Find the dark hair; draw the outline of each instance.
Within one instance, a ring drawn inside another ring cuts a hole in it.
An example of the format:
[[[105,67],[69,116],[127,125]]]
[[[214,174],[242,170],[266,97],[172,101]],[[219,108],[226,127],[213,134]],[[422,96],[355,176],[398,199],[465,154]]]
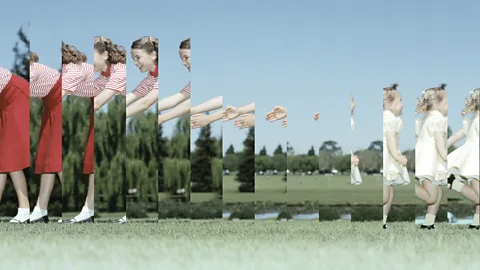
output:
[[[191,48],[191,43],[190,38],[187,39],[182,41],[179,47],[181,49],[186,49],[190,50]]]
[[[154,52],[157,54],[156,62],[158,66],[158,39],[154,37],[142,37],[132,43],[131,49],[139,49],[143,50],[147,53],[150,54]]]
[[[39,57],[38,54],[34,53],[35,52],[30,52],[30,64],[35,63],[39,61]]]
[[[78,64],[86,61],[86,55],[80,52],[73,46],[68,45],[63,42],[62,43],[62,64],[68,64],[73,63]]]
[[[124,48],[115,44],[113,44],[111,40],[105,37],[101,36],[98,36],[94,38],[94,50],[101,54],[107,51],[108,55],[107,64],[126,63],[126,52]]]

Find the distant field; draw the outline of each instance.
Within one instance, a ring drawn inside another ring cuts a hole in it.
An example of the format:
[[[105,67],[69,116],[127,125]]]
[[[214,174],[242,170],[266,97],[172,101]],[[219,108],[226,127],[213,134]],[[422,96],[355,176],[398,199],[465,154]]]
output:
[[[190,201],[195,203],[212,201],[219,197],[219,194],[215,193],[191,193]]]
[[[0,269],[48,269],[52,270],[69,269],[167,269],[171,270],[190,269],[208,270],[273,269],[277,270],[298,269],[395,269],[419,269],[426,270],[449,269],[476,270],[480,268],[478,257],[478,248],[480,241],[477,231],[468,230],[463,226],[450,226],[446,224],[437,224],[437,231],[424,231],[410,223],[392,223],[389,230],[382,230],[378,222],[365,223],[294,221],[285,222],[265,221],[240,221],[236,222],[219,220],[207,221],[163,221],[156,223],[140,223],[136,222],[124,225],[110,224],[39,224],[17,225],[0,223],[0,250],[2,258],[0,265]]]

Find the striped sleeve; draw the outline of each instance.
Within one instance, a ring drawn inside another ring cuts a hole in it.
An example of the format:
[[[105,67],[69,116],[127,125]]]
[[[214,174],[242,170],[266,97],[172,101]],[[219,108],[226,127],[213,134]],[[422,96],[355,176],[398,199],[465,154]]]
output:
[[[180,91],[188,94],[191,94],[191,86],[190,82]]]
[[[59,76],[59,72],[49,67],[42,64],[36,63],[30,64],[30,96],[38,98],[43,98],[47,96],[53,87],[57,83]]]
[[[71,94],[76,91],[80,84],[82,83],[83,79],[82,72],[79,66],[74,64],[67,64],[69,65],[65,65],[62,69],[62,89],[68,93],[69,94]]]
[[[11,72],[8,70],[0,67],[0,93],[4,89],[9,82],[12,76]]]
[[[155,82],[158,82],[157,78],[153,76],[149,75],[137,86],[133,92],[134,93],[142,97],[148,94],[153,89]]]
[[[108,82],[108,78],[102,75],[101,75],[94,80],[94,84],[95,92],[100,92],[104,89],[107,82]]]
[[[113,91],[117,94],[125,95],[126,93],[126,68],[125,64],[117,64],[112,67],[111,74],[107,81],[105,85],[105,89]]]

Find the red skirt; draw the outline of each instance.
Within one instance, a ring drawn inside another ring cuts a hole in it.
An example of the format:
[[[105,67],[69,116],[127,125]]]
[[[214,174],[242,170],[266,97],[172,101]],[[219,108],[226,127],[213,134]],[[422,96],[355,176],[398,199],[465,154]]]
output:
[[[57,173],[62,171],[62,93],[62,77],[60,77],[47,96],[42,99],[44,106],[39,140],[35,163],[35,174],[52,173]]]
[[[12,74],[10,81],[0,93],[0,173],[6,173],[18,171],[30,167],[30,105],[29,82],[22,78]]]
[[[94,172],[94,98],[91,98],[91,104],[92,110],[90,118],[90,123],[87,141],[86,149],[84,157],[83,166],[83,173],[86,174],[93,174]]]

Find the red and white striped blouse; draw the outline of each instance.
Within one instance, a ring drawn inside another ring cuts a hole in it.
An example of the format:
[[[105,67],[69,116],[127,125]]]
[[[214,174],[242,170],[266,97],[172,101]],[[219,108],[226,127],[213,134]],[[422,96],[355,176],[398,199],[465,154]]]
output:
[[[32,63],[30,66],[30,95],[33,97],[42,98],[47,96],[53,87],[57,82],[60,76],[60,72],[54,69],[39,63]]]
[[[68,94],[72,94],[76,96],[85,97],[91,98],[97,96],[101,91],[97,93],[94,84],[94,66],[90,64],[86,63],[77,64],[72,63],[68,64],[64,64],[62,67],[62,89],[66,91]]]
[[[106,72],[102,72],[100,76],[94,81],[95,92],[101,93],[104,90],[109,90],[113,91],[118,95],[126,95],[126,65],[121,63],[117,63],[109,66]]]
[[[12,76],[12,73],[8,70],[0,67],[0,93],[4,89],[9,82]]]
[[[157,85],[157,91],[158,89],[158,66],[157,66],[154,72],[150,72],[148,76],[137,86],[133,92],[142,97],[146,95],[151,91],[154,89],[156,83]]]
[[[181,92],[185,92],[186,93],[191,94],[191,86],[190,81],[181,91]]]

